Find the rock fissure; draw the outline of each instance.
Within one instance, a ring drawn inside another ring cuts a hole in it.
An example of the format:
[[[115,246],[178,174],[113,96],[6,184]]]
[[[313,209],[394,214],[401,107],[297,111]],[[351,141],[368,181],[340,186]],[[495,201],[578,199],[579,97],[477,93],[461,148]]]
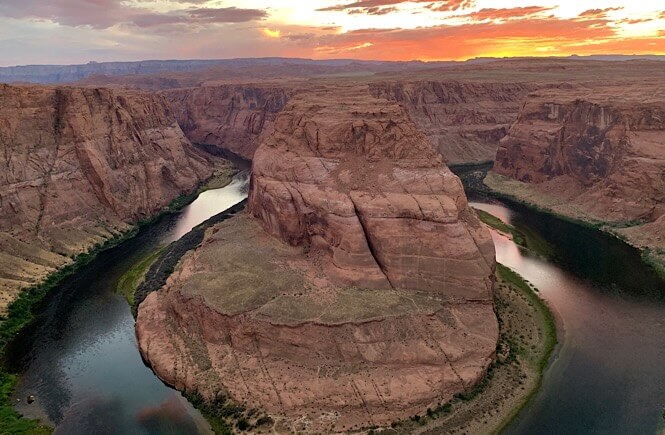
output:
[[[368,230],[367,225],[364,221],[364,218],[353,198],[349,197],[350,201],[352,202],[356,218],[357,218],[360,225],[361,230],[369,251],[374,261],[381,271],[390,285],[392,289],[396,288],[394,284],[391,280],[386,269],[386,266],[380,258],[377,250],[372,240]]]

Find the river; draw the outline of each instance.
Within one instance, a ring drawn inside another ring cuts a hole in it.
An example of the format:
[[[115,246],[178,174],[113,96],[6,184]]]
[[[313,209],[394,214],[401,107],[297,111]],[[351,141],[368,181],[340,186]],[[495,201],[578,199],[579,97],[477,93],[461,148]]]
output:
[[[493,232],[498,261],[510,267],[534,284],[555,312],[559,326],[560,343],[550,365],[545,372],[541,390],[507,430],[507,434],[653,434],[663,430],[662,410],[665,403],[665,285],[640,261],[638,252],[609,236],[520,206],[477,200],[472,206],[488,211],[527,234],[546,254],[546,258],[522,249],[500,234]],[[36,322],[22,331],[9,350],[9,362],[21,375],[16,394],[17,409],[29,417],[39,418],[56,426],[56,433],[162,434],[209,433],[211,429],[201,415],[179,393],[163,384],[141,360],[134,333],[134,321],[127,303],[116,291],[117,280],[136,262],[158,248],[179,238],[197,224],[243,199],[247,193],[247,177],[245,172],[224,188],[206,192],[178,214],[166,216],[140,232],[135,238],[99,255],[94,261],[58,286],[42,303]],[[36,395],[36,402],[27,405],[24,398],[31,394]]]
[[[228,186],[204,192],[194,201],[178,213],[162,217],[154,224],[142,229],[136,237],[99,255],[95,260],[55,288],[40,306],[36,322],[24,329],[8,349],[8,361],[12,368],[21,374],[14,398],[17,410],[28,417],[38,418],[56,427],[56,434],[175,434],[212,433],[209,425],[198,411],[178,392],[162,383],[144,363],[139,353],[134,330],[134,320],[127,302],[116,290],[117,281],[134,263],[185,234],[198,224],[240,202],[247,196],[248,172],[238,174]],[[35,402],[27,405],[25,397],[35,395]]]
[[[490,203],[486,202],[471,202],[474,207],[487,211],[532,237],[540,237],[539,244],[547,244],[546,259],[518,246],[505,236],[492,231],[498,261],[516,271],[537,287],[554,312],[557,319],[560,344],[545,372],[541,389],[504,434],[654,434],[663,432],[663,411],[665,401],[665,283],[640,261],[639,252],[606,234],[513,204]]]

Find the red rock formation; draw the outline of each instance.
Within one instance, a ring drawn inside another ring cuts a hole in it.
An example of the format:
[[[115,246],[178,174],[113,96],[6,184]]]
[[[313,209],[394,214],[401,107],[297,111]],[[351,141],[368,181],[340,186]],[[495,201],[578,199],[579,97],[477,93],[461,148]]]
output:
[[[652,252],[665,258],[665,96],[662,86],[639,84],[587,88],[577,87],[532,93],[528,98],[518,118],[499,147],[493,172],[524,182],[523,186],[501,187],[501,181],[492,177],[493,186],[565,215],[585,220],[610,224],[611,231],[619,232],[636,246],[652,248]],[[611,228],[616,223],[632,226],[624,229]]]
[[[191,190],[198,182],[211,174],[210,165],[192,146],[176,123],[163,98],[136,92],[63,87],[15,86],[0,86],[0,145],[3,167],[0,173],[0,245],[2,249],[2,269],[0,276],[3,308],[16,294],[20,287],[40,279],[47,273],[68,262],[69,258],[136,222],[152,215],[180,194]]]
[[[286,104],[290,91],[277,85],[220,85],[164,91],[163,93],[170,102],[180,126],[191,141],[198,144],[212,145],[230,151],[250,160],[262,139],[269,135],[276,115]]]
[[[581,195],[576,201],[583,209],[605,221],[654,220],[665,213],[665,149],[662,140],[665,136],[665,101],[656,96],[619,99],[621,89],[607,88],[594,94],[586,90],[557,91],[535,93],[529,96],[518,118],[498,150],[494,168],[495,172],[528,183],[566,184]]]
[[[248,216],[236,217],[211,227],[200,247],[186,255],[163,289],[150,294],[138,308],[137,333],[142,354],[161,378],[180,389],[198,392],[210,401],[220,392],[248,405],[266,410],[287,429],[311,432],[330,432],[390,423],[411,416],[470,388],[482,377],[494,354],[499,333],[492,302],[494,251],[490,236],[468,205],[460,182],[398,105],[371,96],[366,87],[311,88],[294,95],[275,121],[274,129],[254,157]]]
[[[460,180],[443,165],[440,157],[414,125],[405,118],[400,106],[368,97],[363,89],[324,89],[297,96],[278,117],[273,135],[265,142],[255,156],[249,206],[251,214],[259,218],[268,232],[293,245],[311,244],[313,249],[328,251],[331,256],[330,269],[345,284],[441,291],[443,281],[448,284],[445,291],[469,297],[487,298],[491,295],[489,278],[493,267],[493,244],[469,208]]]
[[[442,155],[448,164],[472,163],[486,162],[494,159],[499,142],[505,135],[511,123],[515,120],[522,101],[528,92],[535,90],[538,86],[533,83],[508,83],[441,81],[396,81],[371,83],[370,88],[374,96],[397,102],[405,109],[409,116]]]

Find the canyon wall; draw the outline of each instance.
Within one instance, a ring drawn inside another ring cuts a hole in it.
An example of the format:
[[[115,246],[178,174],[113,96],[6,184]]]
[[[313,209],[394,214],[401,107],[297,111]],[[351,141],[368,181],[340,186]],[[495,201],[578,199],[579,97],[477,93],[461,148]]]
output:
[[[228,150],[246,159],[251,159],[263,138],[270,134],[276,115],[282,110],[289,98],[290,90],[276,85],[219,85],[163,91],[163,95],[169,100],[179,124],[189,139],[196,144],[210,145],[222,149]]]
[[[371,83],[370,90],[374,96],[399,103],[429,140],[443,156],[447,164],[475,163],[488,162],[494,159],[499,142],[505,135],[508,129],[517,116],[521,103],[528,92],[535,90],[538,86],[532,83],[501,83],[442,81],[396,81]]]
[[[191,191],[200,181],[212,174],[211,164],[187,140],[170,111],[164,98],[137,92],[87,88],[0,85],[0,143],[2,166],[0,173],[0,256],[2,263],[0,270],[0,305],[2,309],[16,296],[20,288],[37,282],[50,272],[71,261],[72,257],[137,222],[153,215],[179,195]]]
[[[197,392],[210,402],[222,396],[269,413],[284,432],[329,433],[383,425],[418,414],[472,388],[482,378],[495,353],[499,333],[491,296],[495,263],[492,238],[468,205],[461,183],[398,105],[372,96],[367,86],[316,86],[296,92],[276,118],[273,130],[254,155],[248,212],[209,227],[202,245],[186,254],[164,287],[149,294],[139,307],[136,326],[140,350],[160,378],[184,391]]]
[[[574,87],[566,91],[541,91],[529,95],[518,117],[498,150],[493,172],[523,183],[503,185],[503,190],[572,217],[629,228],[615,229],[636,245],[665,249],[665,124],[665,88],[657,84],[652,85],[640,84],[597,88]],[[487,180],[500,188],[503,181],[499,177],[491,176]]]
[[[370,92],[375,97],[398,103],[443,156],[447,164],[478,163],[493,160],[500,139],[504,137],[510,125],[517,116],[521,101],[528,92],[537,88],[535,84],[472,83],[424,81],[378,81],[370,84]],[[284,82],[272,84],[225,84],[166,90],[162,92],[170,102],[181,127],[192,142],[231,151],[250,160],[259,144],[270,135],[275,118],[285,106],[296,88],[295,83]]]
[[[584,188],[584,196],[578,199],[581,206],[586,202],[585,209],[606,220],[654,220],[665,212],[665,101],[655,97],[623,101],[617,97],[592,96],[584,93],[567,95],[561,93],[543,92],[530,95],[506,138],[501,143],[493,170],[498,173],[528,183],[555,185],[559,180]]]

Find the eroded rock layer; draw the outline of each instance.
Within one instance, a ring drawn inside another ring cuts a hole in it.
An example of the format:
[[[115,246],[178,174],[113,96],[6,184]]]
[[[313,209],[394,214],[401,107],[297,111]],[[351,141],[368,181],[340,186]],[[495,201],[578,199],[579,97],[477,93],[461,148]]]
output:
[[[516,117],[526,93],[537,89],[538,85],[531,83],[481,83],[450,81],[397,81],[371,83],[370,88],[373,95],[399,103],[418,127],[443,156],[447,164],[474,163],[493,161],[499,141],[505,136],[508,129]]]
[[[568,90],[542,91],[530,94],[518,118],[499,148],[493,172],[523,182],[523,186],[511,185],[511,193],[525,198],[563,214],[586,220],[631,226],[620,230],[639,246],[650,246],[660,249],[665,248],[665,118],[665,89],[660,85],[637,85],[611,86],[595,89],[575,87]],[[501,179],[490,177],[493,182],[500,188]]]
[[[165,91],[163,93],[170,102],[179,123],[188,138],[194,143],[208,145],[231,151],[247,159],[251,159],[262,140],[270,134],[276,115],[286,104],[290,92],[289,88],[269,85],[219,85],[217,86],[206,86]]]
[[[50,272],[70,261],[70,257],[85,250],[137,222],[152,215],[179,195],[193,189],[197,182],[211,175],[211,166],[193,147],[185,137],[171,114],[163,98],[135,92],[87,88],[23,86],[0,85],[0,146],[3,169],[0,173],[0,277],[1,309],[14,298],[21,287],[37,282]]]
[[[272,133],[259,148],[254,157],[248,216],[236,217],[211,227],[200,247],[186,255],[163,289],[150,294],[138,308],[137,331],[141,352],[162,379],[182,390],[197,391],[210,401],[220,394],[265,410],[281,422],[284,431],[330,432],[385,424],[411,416],[472,387],[483,376],[494,355],[498,331],[492,300],[494,250],[490,235],[470,209],[460,182],[398,105],[372,97],[366,86],[310,88],[294,95],[277,118]]]

